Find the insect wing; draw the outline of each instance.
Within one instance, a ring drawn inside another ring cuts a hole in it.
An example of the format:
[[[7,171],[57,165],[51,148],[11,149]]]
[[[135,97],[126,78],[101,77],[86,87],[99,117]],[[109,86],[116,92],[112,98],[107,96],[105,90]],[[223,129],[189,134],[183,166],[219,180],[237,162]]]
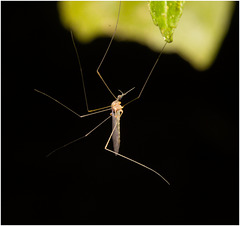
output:
[[[114,131],[112,136],[113,144],[113,148],[115,153],[118,153],[119,152],[120,144],[120,111],[114,112],[113,110],[112,113],[112,128]]]

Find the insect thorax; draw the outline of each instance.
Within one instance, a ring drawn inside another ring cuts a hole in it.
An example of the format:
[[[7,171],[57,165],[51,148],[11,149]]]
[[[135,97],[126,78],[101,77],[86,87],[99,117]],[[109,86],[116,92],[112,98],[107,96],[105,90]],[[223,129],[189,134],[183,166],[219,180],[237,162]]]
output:
[[[119,100],[116,100],[112,102],[111,107],[114,112],[121,111],[122,111],[123,106],[122,108],[121,103]]]

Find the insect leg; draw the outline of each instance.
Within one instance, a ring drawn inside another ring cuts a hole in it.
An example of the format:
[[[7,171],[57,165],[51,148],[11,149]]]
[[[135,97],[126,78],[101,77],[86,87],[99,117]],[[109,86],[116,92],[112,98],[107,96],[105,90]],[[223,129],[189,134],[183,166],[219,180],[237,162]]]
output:
[[[110,106],[106,106],[109,108],[105,109],[99,109],[99,111],[83,115],[81,115],[77,113],[65,105],[61,103],[61,102],[47,94],[43,92],[36,89],[33,90],[41,94],[46,96],[47,97],[51,99],[62,106],[76,115],[81,118],[84,117],[99,113],[107,111],[111,109]]]
[[[47,155],[45,156],[48,157],[58,150],[59,150],[66,147],[66,146],[70,146],[69,145],[74,143],[80,140],[81,139],[82,139],[88,136],[89,135],[104,123],[110,118],[112,117],[111,115],[109,116],[96,126],[86,134],[85,135],[70,142],[56,149],[55,149]]]
[[[85,85],[84,79],[83,72],[81,64],[79,55],[77,49],[74,39],[73,33],[71,30],[71,36],[73,44],[77,58],[79,66],[80,73],[82,81],[82,83],[84,94],[85,101],[86,107],[88,112],[93,112],[104,109],[111,107],[109,106],[102,107],[95,109],[89,109],[87,98],[86,90]]]
[[[105,146],[105,150],[106,150],[116,155],[126,159],[147,169],[151,171],[159,176],[169,185],[171,184],[160,174],[151,168],[145,165],[130,158],[115,152],[112,150],[108,148],[108,145],[116,128],[117,126],[117,122],[111,133]],[[123,113],[122,111],[122,113],[121,116]]]
[[[149,74],[148,75],[146,80],[138,96],[130,101],[128,102],[124,105],[122,106],[124,107],[128,104],[140,98],[144,89],[145,89],[145,87],[149,79],[152,74],[152,73],[156,66],[160,58],[167,43],[168,42],[166,42],[163,47],[159,55],[158,55],[157,59],[154,64]]]
[[[111,94],[115,99],[117,99],[115,95],[113,94],[111,90],[106,83],[101,75],[99,71],[102,64],[105,59],[106,56],[108,52],[114,38],[116,33],[119,19],[121,6],[121,0],[119,4],[119,9],[118,13],[117,20],[114,32],[111,39],[109,44],[101,61],[96,71],[102,81]]]

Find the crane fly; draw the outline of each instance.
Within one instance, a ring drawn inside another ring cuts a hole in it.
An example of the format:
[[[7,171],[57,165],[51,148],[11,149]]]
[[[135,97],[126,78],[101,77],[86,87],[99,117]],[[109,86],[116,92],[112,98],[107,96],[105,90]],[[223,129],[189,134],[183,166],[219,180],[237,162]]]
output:
[[[132,102],[140,98],[145,87],[152,73],[158,62],[167,43],[165,43],[152,68],[146,79],[140,92],[137,97],[131,100],[122,106],[121,103],[122,98],[134,89],[135,87],[132,88],[125,93],[120,90],[119,91],[121,94],[116,97],[111,90],[107,84],[104,80],[99,71],[111,45],[116,33],[120,14],[121,3],[120,1],[119,7],[116,25],[115,29],[109,44],[101,61],[96,71],[99,77],[102,81],[115,100],[111,104],[110,106],[106,106],[101,108],[90,110],[88,106],[87,98],[84,80],[83,73],[78,52],[76,46],[72,31],[71,34],[73,44],[77,57],[79,65],[83,88],[86,106],[88,113],[84,115],[80,115],[56,99],[49,95],[41,91],[34,89],[37,92],[51,99],[59,104],[76,115],[81,118],[89,116],[111,110],[110,115],[86,134],[85,135],[70,142],[54,150],[47,155],[47,157],[54,153],[54,152],[67,146],[91,134],[95,130],[111,118],[112,118],[112,131],[107,141],[104,149],[114,154],[137,164],[151,171],[156,174],[163,179],[166,183],[170,185],[170,184],[161,174],[149,167],[143,164],[123,155],[119,153],[120,143],[120,120],[123,113],[123,107]],[[108,147],[111,137],[113,142],[113,150],[109,149]]]

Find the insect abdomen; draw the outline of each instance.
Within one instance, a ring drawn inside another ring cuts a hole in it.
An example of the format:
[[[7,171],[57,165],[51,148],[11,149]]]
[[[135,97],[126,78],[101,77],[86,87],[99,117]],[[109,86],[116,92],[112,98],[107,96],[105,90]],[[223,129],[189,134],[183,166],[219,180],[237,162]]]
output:
[[[119,152],[120,144],[120,111],[114,112],[113,110],[112,113],[112,129],[114,129],[115,128],[115,129],[112,136],[113,144],[113,148],[115,153],[118,153]],[[116,129],[115,127],[116,126]]]

